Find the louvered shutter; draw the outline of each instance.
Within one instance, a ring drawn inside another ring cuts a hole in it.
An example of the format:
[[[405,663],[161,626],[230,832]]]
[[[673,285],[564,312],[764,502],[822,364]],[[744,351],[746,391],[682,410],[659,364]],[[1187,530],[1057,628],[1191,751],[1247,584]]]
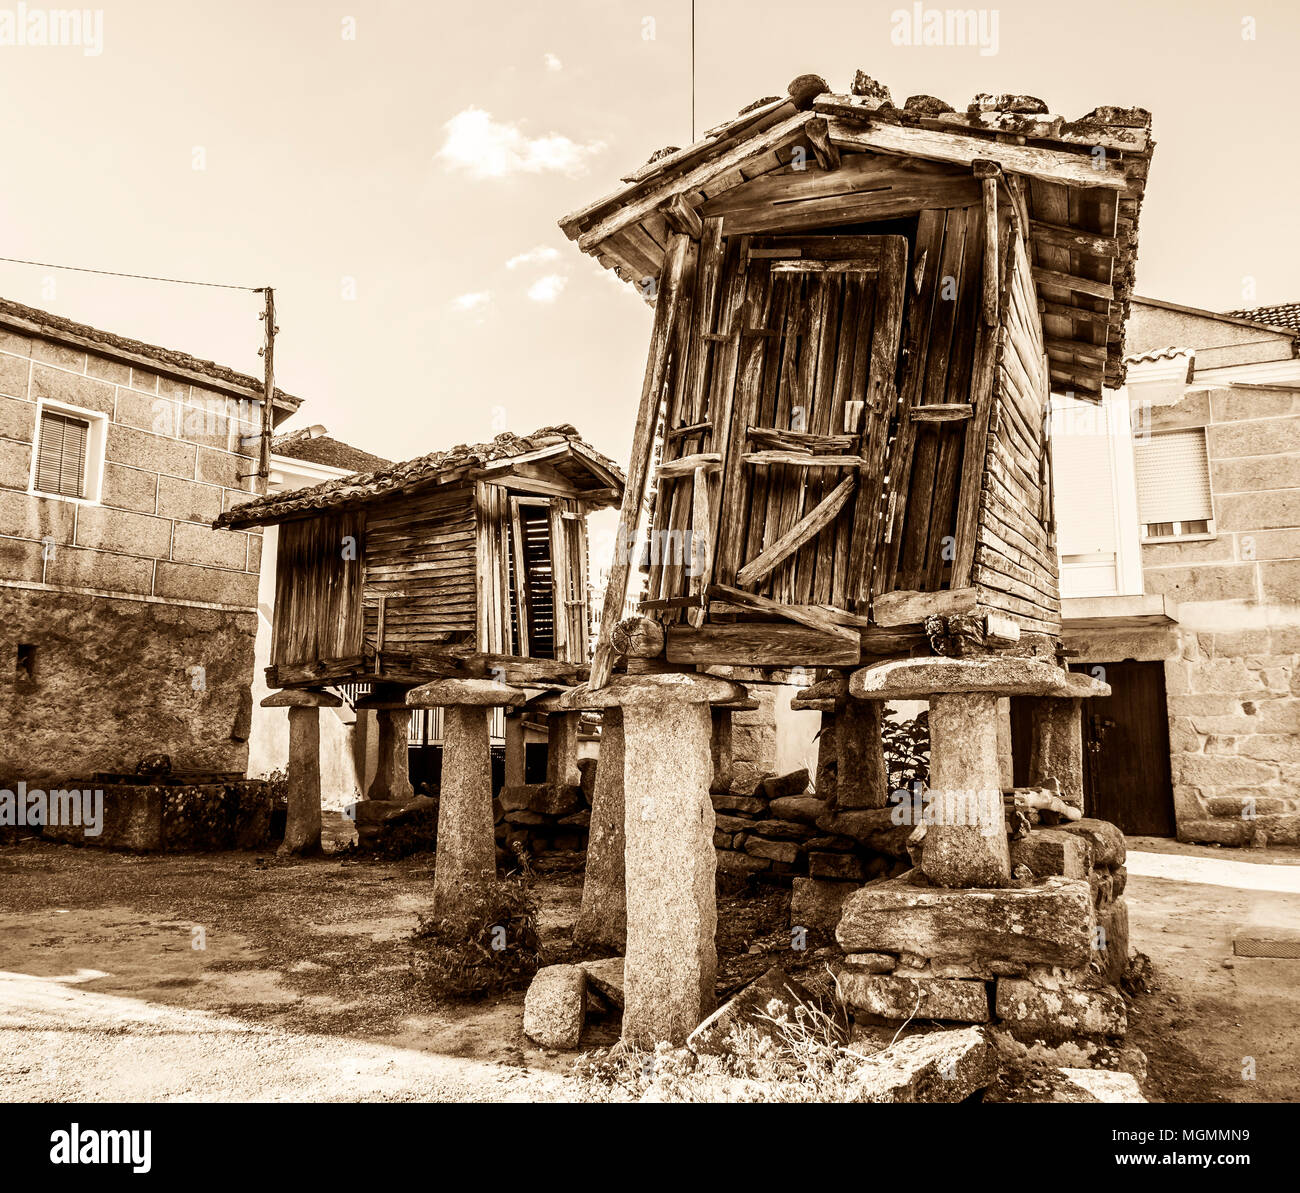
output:
[[[89,427],[86,422],[53,412],[43,412],[39,438],[36,488],[44,492],[76,497],[84,497],[86,454]]]
[[[1196,428],[1153,434],[1135,442],[1135,462],[1139,516],[1141,523],[1152,524],[1208,520],[1213,517],[1209,472],[1204,429]]]

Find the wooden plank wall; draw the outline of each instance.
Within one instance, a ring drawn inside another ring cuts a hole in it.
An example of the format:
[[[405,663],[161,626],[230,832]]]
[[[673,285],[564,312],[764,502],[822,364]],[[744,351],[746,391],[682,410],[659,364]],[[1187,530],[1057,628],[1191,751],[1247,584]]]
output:
[[[362,595],[365,521],[361,512],[350,511],[283,523],[279,528],[272,654],[272,665],[296,665],[360,656],[362,649]]]
[[[1025,630],[1053,634],[1060,632],[1060,606],[1046,426],[1049,385],[1037,299],[1025,244],[1017,225],[1010,238],[1010,271],[1003,298],[995,381],[996,399],[988,436],[975,556],[971,574],[980,607],[999,610],[1015,618]]]
[[[477,542],[474,490],[468,483],[431,490],[372,507],[367,518],[365,582],[365,646],[371,650],[388,650],[401,653],[473,640],[477,629]]]
[[[958,208],[925,210],[919,216],[912,275],[921,279],[912,289],[905,333],[905,359],[897,431],[890,458],[891,508],[889,542],[881,545],[882,564],[876,570],[873,594],[898,590],[933,591],[948,586],[955,553],[957,504],[968,419],[926,422],[911,412],[923,406],[971,405],[976,343],[980,327],[984,248],[984,210],[979,204]]]

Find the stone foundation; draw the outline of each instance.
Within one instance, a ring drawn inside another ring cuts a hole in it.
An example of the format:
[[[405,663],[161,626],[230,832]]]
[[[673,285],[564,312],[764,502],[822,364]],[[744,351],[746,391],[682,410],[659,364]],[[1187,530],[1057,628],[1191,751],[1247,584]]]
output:
[[[6,662],[0,669],[0,785],[12,787],[21,779],[30,785],[69,774],[132,773],[142,755],[169,754],[175,770],[245,773],[252,712],[250,684],[253,669],[256,614],[54,592],[0,588],[0,641]],[[33,647],[31,677],[14,667],[20,645]]]

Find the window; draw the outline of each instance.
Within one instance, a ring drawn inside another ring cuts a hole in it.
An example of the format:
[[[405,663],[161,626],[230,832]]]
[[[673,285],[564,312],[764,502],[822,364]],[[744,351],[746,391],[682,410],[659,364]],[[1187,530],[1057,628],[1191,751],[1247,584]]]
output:
[[[42,492],[77,498],[86,497],[87,451],[91,426],[87,421],[45,409],[41,416],[35,487]]]
[[[1135,462],[1139,516],[1144,541],[1200,537],[1214,534],[1212,498],[1204,428],[1152,433],[1135,441]]]

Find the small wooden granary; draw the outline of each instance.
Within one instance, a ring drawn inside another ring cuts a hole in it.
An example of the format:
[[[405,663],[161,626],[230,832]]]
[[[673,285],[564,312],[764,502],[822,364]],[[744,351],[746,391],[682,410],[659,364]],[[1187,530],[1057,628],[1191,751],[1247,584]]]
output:
[[[616,465],[580,439],[573,426],[547,427],[525,437],[504,432],[489,443],[454,448],[382,469],[250,501],[220,516],[217,527],[279,526],[270,686],[288,688],[356,682],[407,687],[443,677],[471,677],[497,671],[511,683],[533,677],[575,681],[588,656],[586,513],[619,503],[624,481]]]
[[[1152,148],[1146,111],[1102,107],[1069,123],[1029,96],[978,95],[964,113],[926,95],[895,108],[886,89],[860,73],[851,95],[832,94],[815,75],[795,79],[786,97],[760,101],[689,148],[660,152],[609,195],[560,221],[568,237],[655,301],[655,319],[618,541],[634,535],[656,437],[660,439],[646,614],[666,626],[668,663],[849,666],[908,650],[928,615],[965,616],[965,627],[993,644],[1028,635],[1051,641],[1060,623],[1046,409],[1050,389],[1095,399],[1123,381],[1123,333],[1132,283],[1139,209]],[[621,608],[629,577],[626,550],[614,563],[605,607]],[[593,667],[592,686],[603,684],[612,666],[606,619]]]

